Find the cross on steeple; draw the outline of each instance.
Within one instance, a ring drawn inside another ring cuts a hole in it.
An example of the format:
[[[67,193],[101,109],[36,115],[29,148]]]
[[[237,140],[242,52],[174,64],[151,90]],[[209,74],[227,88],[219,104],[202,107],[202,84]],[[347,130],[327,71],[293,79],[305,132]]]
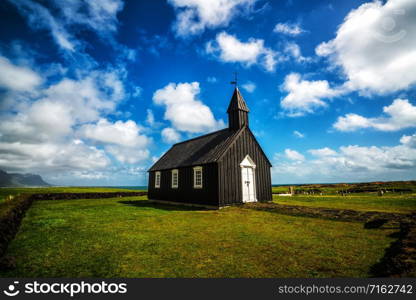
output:
[[[233,84],[236,88],[238,85],[238,73],[236,72],[234,72],[234,81],[231,81],[230,84]]]

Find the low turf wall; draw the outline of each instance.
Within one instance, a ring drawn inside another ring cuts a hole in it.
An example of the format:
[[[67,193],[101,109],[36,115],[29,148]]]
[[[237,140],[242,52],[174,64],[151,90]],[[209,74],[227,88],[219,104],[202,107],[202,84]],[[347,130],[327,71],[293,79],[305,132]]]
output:
[[[33,199],[29,193],[25,195],[20,195],[1,203],[0,206],[0,258],[3,256],[10,242],[16,234],[27,209],[32,205]]]
[[[127,197],[144,196],[148,193],[143,191],[141,192],[109,192],[87,193],[49,193],[33,194],[32,197],[35,200],[61,200],[82,199],[93,199],[108,198]]]

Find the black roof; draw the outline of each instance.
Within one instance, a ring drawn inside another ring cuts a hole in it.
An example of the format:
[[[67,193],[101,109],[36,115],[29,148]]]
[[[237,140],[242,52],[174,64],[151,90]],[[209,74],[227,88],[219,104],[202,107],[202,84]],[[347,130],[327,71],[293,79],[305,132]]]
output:
[[[215,162],[244,128],[244,127],[239,130],[231,130],[227,128],[205,135],[199,137],[175,144],[148,170],[151,171],[163,170],[196,165],[200,165]]]
[[[239,87],[236,87],[233,94],[232,98],[228,107],[227,112],[228,113],[231,111],[237,110],[241,110],[247,112],[249,112],[249,110],[244,99],[243,98],[238,88]]]

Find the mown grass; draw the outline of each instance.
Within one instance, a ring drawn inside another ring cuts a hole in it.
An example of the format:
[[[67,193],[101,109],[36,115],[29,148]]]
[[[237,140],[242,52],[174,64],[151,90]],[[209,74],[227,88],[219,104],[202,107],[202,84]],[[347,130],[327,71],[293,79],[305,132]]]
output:
[[[27,213],[17,236],[8,249],[8,255],[15,257],[18,268],[12,271],[0,273],[1,277],[212,277],[366,277],[371,266],[381,259],[385,250],[394,239],[388,236],[395,230],[364,229],[363,224],[334,221],[312,218],[288,216],[236,207],[226,208],[218,211],[198,210],[181,207],[151,204],[140,197],[122,199],[66,200],[36,201]]]
[[[289,197],[283,196],[273,195],[273,201],[279,204],[294,205],[314,207],[319,207],[339,209],[349,209],[361,211],[375,211],[401,213],[410,213],[416,211],[416,194],[405,194],[403,195],[390,193],[383,196],[378,196],[375,194],[351,194],[347,196],[329,195],[297,195]]]

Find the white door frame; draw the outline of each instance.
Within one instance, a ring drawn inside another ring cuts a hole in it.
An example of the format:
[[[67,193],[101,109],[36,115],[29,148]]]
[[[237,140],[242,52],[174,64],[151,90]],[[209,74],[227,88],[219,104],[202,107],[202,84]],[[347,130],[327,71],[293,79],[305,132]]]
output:
[[[255,172],[256,166],[254,162],[249,155],[246,155],[242,162],[240,163],[242,180],[242,201],[245,202],[257,202],[256,187],[256,179]],[[254,196],[252,200],[250,197],[250,191],[248,194],[249,199],[244,199],[244,185],[247,183],[245,182],[244,181],[243,173],[247,167],[252,169],[252,184],[253,194]]]

